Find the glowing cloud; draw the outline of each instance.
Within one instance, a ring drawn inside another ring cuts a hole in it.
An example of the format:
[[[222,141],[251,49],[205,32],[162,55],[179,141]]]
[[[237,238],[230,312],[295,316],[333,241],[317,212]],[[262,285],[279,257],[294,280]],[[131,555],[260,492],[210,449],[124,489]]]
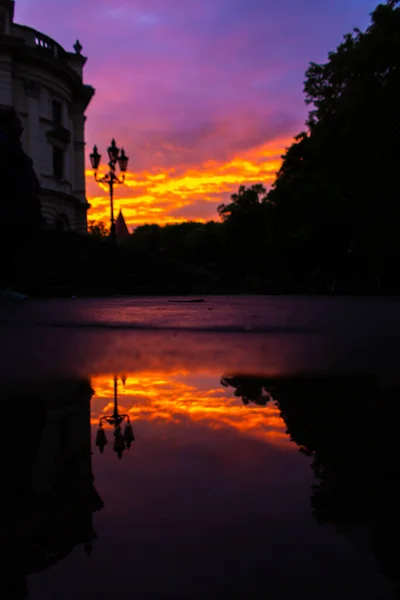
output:
[[[191,168],[178,172],[174,169],[166,169],[155,172],[127,173],[125,186],[116,189],[116,207],[122,207],[127,224],[132,227],[145,223],[157,222],[163,224],[188,220],[204,220],[218,219],[217,206],[227,199],[242,184],[248,185],[261,182],[267,186],[271,184],[281,163],[281,155],[290,140],[285,143],[279,140],[281,146],[277,149],[268,144],[247,152],[225,163],[210,160],[196,168]],[[89,218],[107,222],[109,217],[109,204],[108,187],[102,186],[103,194],[99,194],[98,184],[93,183],[93,174],[91,170],[87,170],[88,189],[90,202],[92,207],[89,213]]]
[[[143,372],[125,375],[126,379],[124,385],[119,378],[118,390],[119,411],[128,413],[132,421],[151,421],[156,427],[158,423],[171,422],[185,424],[188,420],[212,429],[230,428],[242,435],[253,437],[286,448],[295,448],[285,432],[286,426],[276,405],[272,402],[265,407],[257,406],[244,406],[232,392],[219,385],[219,381],[215,379],[215,387],[210,387],[210,381],[216,377],[206,373],[191,375],[183,370],[171,373],[161,372]],[[112,412],[114,395],[114,385],[112,373],[94,376],[91,383],[96,395],[92,398],[92,423],[97,424],[100,416]]]
[[[303,79],[310,61],[324,62],[328,52],[336,48],[345,33],[366,26],[377,0],[302,0],[201,0],[115,0],[112,4],[107,0],[17,0],[16,5],[16,21],[35,28],[54,38],[69,50],[78,37],[89,62],[85,67],[85,80],[96,88],[96,94],[89,108],[86,137],[89,150],[96,143],[103,153],[113,136],[123,146],[130,157],[130,171],[126,187],[118,190],[117,197],[130,227],[146,222],[168,223],[191,219],[216,218],[216,206],[241,185],[257,182],[270,184],[279,165],[281,152],[304,126],[306,111],[303,100]],[[87,195],[92,207],[88,218],[108,220],[108,195],[94,183],[88,171]]]

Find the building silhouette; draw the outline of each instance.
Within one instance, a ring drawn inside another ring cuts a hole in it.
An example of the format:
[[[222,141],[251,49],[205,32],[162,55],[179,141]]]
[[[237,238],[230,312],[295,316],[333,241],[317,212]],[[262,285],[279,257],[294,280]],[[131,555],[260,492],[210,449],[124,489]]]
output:
[[[116,220],[116,235],[117,241],[121,241],[127,238],[131,235],[130,234],[123,215],[121,209]]]
[[[24,149],[32,159],[42,187],[41,201],[43,215],[47,227],[62,230],[71,230],[85,233],[87,229],[87,211],[89,207],[85,193],[85,139],[84,134],[85,112],[94,94],[94,88],[83,83],[83,69],[87,59],[82,54],[82,47],[77,40],[73,52],[66,52],[57,42],[40,32],[14,22],[14,12],[15,4],[13,0],[0,0],[0,105],[12,106],[16,109],[24,127],[22,141]]]

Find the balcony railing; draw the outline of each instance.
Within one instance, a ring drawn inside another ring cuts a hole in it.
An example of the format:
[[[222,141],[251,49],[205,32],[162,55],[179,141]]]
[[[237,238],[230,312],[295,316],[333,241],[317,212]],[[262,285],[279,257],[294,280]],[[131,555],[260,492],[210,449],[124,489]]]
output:
[[[14,25],[13,34],[24,39],[27,46],[36,48],[44,53],[51,55],[55,58],[65,60],[66,53],[62,46],[49,37],[31,28],[19,25]]]
[[[46,36],[40,34],[36,34],[35,39],[35,45],[53,52],[55,48],[55,44]]]

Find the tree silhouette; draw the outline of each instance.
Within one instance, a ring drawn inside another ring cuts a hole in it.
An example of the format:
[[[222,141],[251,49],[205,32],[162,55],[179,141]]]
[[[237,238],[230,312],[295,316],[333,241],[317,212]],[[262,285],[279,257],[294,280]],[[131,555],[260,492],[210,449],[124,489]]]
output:
[[[265,406],[271,399],[271,397],[265,388],[263,379],[249,376],[234,376],[230,377],[226,376],[221,379],[221,384],[225,387],[231,387],[235,388],[234,395],[242,399],[243,404],[248,405],[252,403],[261,406]]]
[[[100,240],[104,240],[108,238],[109,234],[109,229],[105,226],[103,222],[99,221],[89,221],[88,226],[88,233],[94,238]]]
[[[400,101],[400,9],[397,1],[379,5],[371,15],[371,24],[364,33],[357,29],[346,36],[335,52],[329,53],[326,64],[311,63],[306,73],[305,89],[306,101],[311,107],[307,122],[308,130],[300,134],[283,158],[283,163],[268,198],[277,210],[276,218],[287,244],[293,248],[293,255],[301,256],[302,277],[312,283],[316,273],[324,273],[323,288],[329,281],[346,288],[359,279],[369,282],[370,287],[379,289],[384,282],[386,288],[394,284],[393,257],[400,257],[400,246],[395,229],[400,216],[399,204],[397,200],[397,166],[399,159],[400,117],[396,108]]]

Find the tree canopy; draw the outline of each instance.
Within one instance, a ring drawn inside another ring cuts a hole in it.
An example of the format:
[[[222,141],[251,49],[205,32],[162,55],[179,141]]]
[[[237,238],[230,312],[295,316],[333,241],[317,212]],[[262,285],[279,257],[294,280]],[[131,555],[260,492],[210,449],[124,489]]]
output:
[[[217,208],[221,222],[187,223],[166,226],[148,225],[137,228],[129,241],[130,247],[198,267],[207,265],[214,270],[214,277],[229,291],[381,292],[400,291],[396,266],[400,258],[400,238],[397,231],[400,220],[397,173],[400,153],[400,0],[393,0],[377,6],[365,31],[356,29],[346,35],[335,51],[329,53],[325,64],[311,62],[306,72],[304,86],[305,100],[310,109],[304,130],[297,135],[285,153],[276,180],[268,192],[262,183],[249,186],[241,185],[228,201]]]
[[[399,254],[397,225],[400,215],[397,197],[397,167],[399,163],[400,121],[400,8],[397,0],[378,5],[372,14],[370,26],[363,32],[357,29],[346,35],[336,51],[329,53],[327,62],[323,64],[311,63],[307,71],[304,87],[307,103],[310,107],[306,131],[299,135],[283,157],[283,163],[267,199],[277,207],[277,219],[289,242],[295,237],[299,240],[297,251],[307,250],[308,259],[318,254],[318,260],[308,266],[314,269],[330,271],[335,278],[342,277],[349,266],[367,272],[369,277],[378,280],[389,275],[391,259]]]

